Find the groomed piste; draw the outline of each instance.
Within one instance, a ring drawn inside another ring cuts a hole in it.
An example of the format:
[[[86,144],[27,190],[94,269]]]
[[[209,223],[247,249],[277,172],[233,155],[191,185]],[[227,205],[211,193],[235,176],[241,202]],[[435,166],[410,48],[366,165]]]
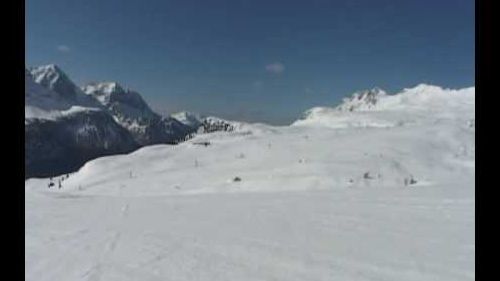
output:
[[[25,182],[25,212],[26,280],[48,281],[59,280],[220,280],[419,280],[474,280],[475,238],[474,233],[475,183],[475,87],[457,90],[422,84],[393,95],[378,89],[357,93],[337,107],[319,107],[309,110],[298,120],[289,126],[236,123],[233,131],[201,134],[177,145],[156,145],[144,147],[129,154],[104,157],[87,162],[79,171],[52,178],[32,178]]]

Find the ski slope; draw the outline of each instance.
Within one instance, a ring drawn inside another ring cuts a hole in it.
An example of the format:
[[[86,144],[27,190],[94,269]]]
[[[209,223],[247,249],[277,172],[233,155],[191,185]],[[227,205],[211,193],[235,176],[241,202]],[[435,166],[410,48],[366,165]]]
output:
[[[76,173],[52,179],[55,185],[48,189],[49,179],[28,179],[25,184],[26,224],[26,280],[319,280],[475,280],[474,191],[475,164],[474,87],[456,92],[421,85],[411,91],[406,90],[397,95],[383,95],[375,106],[365,110],[345,111],[331,108],[313,109],[291,126],[275,127],[262,124],[246,124],[236,131],[202,134],[178,145],[159,145],[144,147],[130,154],[105,157],[90,161]]]

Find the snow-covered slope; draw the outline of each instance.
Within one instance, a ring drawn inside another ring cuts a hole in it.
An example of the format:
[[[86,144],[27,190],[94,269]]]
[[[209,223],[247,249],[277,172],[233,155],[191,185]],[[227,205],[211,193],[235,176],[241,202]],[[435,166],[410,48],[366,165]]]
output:
[[[354,93],[351,97],[343,99],[343,103],[337,107],[338,110],[345,111],[349,111],[368,110],[376,107],[379,100],[384,98],[388,94],[379,88],[374,88],[372,89]]]
[[[334,108],[328,107],[315,107],[305,112],[301,118],[291,125],[296,126],[321,126],[335,128],[368,127],[375,127],[384,128],[402,126],[409,123],[420,122],[438,122],[442,119],[458,118],[469,120],[474,119],[474,111],[469,110],[474,107],[475,97],[475,91],[474,87],[456,90],[443,88],[436,86],[421,84],[413,88],[408,88],[397,94],[389,95],[378,89],[356,93],[350,98],[343,99],[343,103]]]
[[[348,111],[333,109],[317,110],[293,126],[279,127],[252,125],[252,130],[200,134],[176,146],[160,145],[145,147],[127,155],[104,157],[88,162],[77,173],[53,179],[54,186],[48,188],[51,179],[30,179],[26,181],[26,280],[319,280],[475,280],[474,192],[475,162],[474,89],[448,90],[427,86],[420,86],[395,95],[383,95],[370,110]],[[373,126],[382,120],[388,123],[383,126]]]

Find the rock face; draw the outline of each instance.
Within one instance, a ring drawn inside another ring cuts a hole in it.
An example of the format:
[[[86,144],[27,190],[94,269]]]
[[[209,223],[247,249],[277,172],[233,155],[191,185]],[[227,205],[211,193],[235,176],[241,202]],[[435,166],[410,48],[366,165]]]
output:
[[[193,132],[192,128],[183,124],[174,118],[168,117],[162,117],[151,110],[147,104],[137,92],[124,88],[116,82],[104,82],[100,83],[93,83],[83,87],[83,91],[97,100],[105,107],[119,124],[130,132],[138,144],[143,145],[148,145],[164,143],[175,143],[182,139],[188,134]]]
[[[53,120],[49,119],[31,119],[25,123],[25,177],[46,177],[71,172],[77,169],[89,160],[102,156],[130,152],[139,147],[127,131],[116,123],[110,115],[101,110],[82,110]]]
[[[351,97],[343,99],[343,103],[339,105],[336,109],[340,111],[349,111],[364,110],[368,110],[374,108],[380,98],[386,96],[386,92],[378,88],[374,88],[372,89],[358,92],[354,93]]]

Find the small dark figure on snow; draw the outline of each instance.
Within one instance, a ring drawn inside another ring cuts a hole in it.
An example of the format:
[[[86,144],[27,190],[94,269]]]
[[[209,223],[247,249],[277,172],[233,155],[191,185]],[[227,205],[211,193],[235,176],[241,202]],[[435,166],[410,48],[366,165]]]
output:
[[[211,143],[207,141],[202,141],[204,142],[195,142],[192,144],[197,145],[202,145],[206,147],[210,145]]]
[[[241,180],[241,178],[240,177],[236,177],[232,180],[235,182],[240,182]]]
[[[412,185],[416,184],[417,182],[413,177],[411,174],[409,178],[405,178],[404,180],[404,184],[405,186]]]

